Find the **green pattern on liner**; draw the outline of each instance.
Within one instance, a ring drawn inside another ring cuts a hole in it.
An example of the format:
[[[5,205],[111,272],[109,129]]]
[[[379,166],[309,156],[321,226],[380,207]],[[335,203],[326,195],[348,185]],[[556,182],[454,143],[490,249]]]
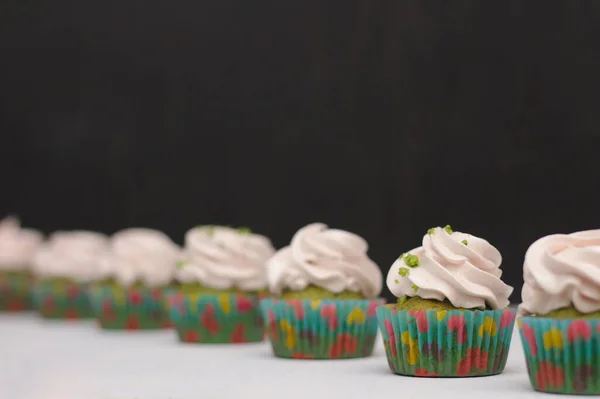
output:
[[[31,290],[33,279],[31,275],[28,271],[2,271],[0,274],[0,311],[15,312],[28,310],[32,309],[32,305]]]
[[[89,318],[93,316],[87,292],[88,284],[80,283],[64,278],[47,278],[34,282],[33,295],[34,306],[38,311],[42,317],[49,319],[78,319]]]
[[[356,300],[364,299],[364,296],[360,292],[345,291],[338,293],[333,293],[323,288],[311,285],[308,285],[305,289],[297,291],[288,290],[283,292],[280,298],[287,300],[317,300],[321,299]]]
[[[375,309],[384,303],[382,299],[368,300],[292,300],[266,299],[260,303],[274,355],[282,358],[305,359],[344,359],[366,357],[371,355],[377,334],[377,323]]]
[[[515,311],[510,309],[481,311],[477,310],[423,310],[401,311],[396,310],[393,305],[376,308],[377,315],[389,367],[396,374],[419,377],[458,377],[487,376],[501,373],[505,367],[508,356],[515,318]]]
[[[257,342],[263,341],[265,335],[264,326],[259,307],[259,300],[257,294],[238,293],[224,290],[219,293],[207,293],[202,290],[193,291],[188,288],[185,292],[177,289],[167,292],[166,305],[171,319],[177,331],[180,341],[188,343],[213,344],[223,344]]]
[[[411,287],[414,293],[415,291],[415,294],[418,290],[418,286],[414,284],[413,283]]]
[[[110,330],[147,330],[167,328],[171,327],[168,317],[163,307],[164,293],[167,288],[163,287],[150,288],[139,284],[126,288],[112,282],[95,283],[90,287],[89,291],[93,312],[102,328]]]
[[[600,395],[600,358],[598,351],[600,320],[596,319],[554,319],[542,317],[523,317],[518,320],[518,324],[530,382],[534,389],[542,392],[581,395]]]

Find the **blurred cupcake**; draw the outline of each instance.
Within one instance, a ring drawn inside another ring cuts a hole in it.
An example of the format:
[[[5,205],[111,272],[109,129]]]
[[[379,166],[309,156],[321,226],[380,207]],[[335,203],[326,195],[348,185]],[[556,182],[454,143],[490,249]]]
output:
[[[120,330],[157,329],[170,327],[168,316],[163,308],[163,298],[165,291],[173,281],[175,266],[180,254],[180,248],[165,234],[156,230],[141,228],[132,228],[118,232],[112,236],[108,253],[102,261],[102,279],[91,287],[90,294],[93,310],[102,328]]]
[[[423,239],[423,245],[402,255],[394,262],[387,276],[387,286],[398,299],[398,304],[377,308],[377,315],[390,368],[395,373],[409,376],[450,377],[485,376],[502,373],[506,363],[515,317],[514,311],[507,308],[513,288],[502,282],[500,266],[502,259],[500,253],[485,240],[471,235],[453,231],[449,226],[430,229]]]
[[[19,220],[15,217],[8,217],[0,221],[0,311],[19,311],[32,309],[31,290],[32,281],[31,268],[33,256],[43,240],[42,234],[34,230],[21,228]]]
[[[34,260],[34,271],[36,278],[33,296],[35,307],[44,318],[73,319],[92,317],[87,290],[88,284],[98,278],[100,274],[100,260],[105,254],[108,247],[108,238],[102,234],[88,231],[65,231],[52,234],[47,243],[42,246],[36,254]]]
[[[264,337],[264,325],[261,318],[258,302],[267,287],[266,262],[275,251],[269,239],[244,228],[238,229],[216,226],[205,226],[191,229],[186,233],[184,253],[175,273],[175,277],[179,284],[169,295],[167,301],[171,319],[174,323],[181,341],[200,343],[240,343],[261,341]]]
[[[518,307],[522,316],[518,321],[530,381],[535,390],[552,393],[600,395],[600,358],[599,354],[600,330],[600,229],[568,234],[549,235],[534,242],[526,253],[524,267],[524,284],[522,292],[523,303]]]
[[[321,223],[315,223],[300,229],[294,236],[290,245],[280,250],[270,260],[268,266],[269,289],[276,298],[262,300],[261,304],[274,354],[279,357],[302,359],[336,359],[366,357],[372,353],[377,331],[376,308],[385,302],[378,297],[382,288],[382,275],[380,269],[367,255],[368,246],[365,240],[354,234],[342,230],[332,229]]]

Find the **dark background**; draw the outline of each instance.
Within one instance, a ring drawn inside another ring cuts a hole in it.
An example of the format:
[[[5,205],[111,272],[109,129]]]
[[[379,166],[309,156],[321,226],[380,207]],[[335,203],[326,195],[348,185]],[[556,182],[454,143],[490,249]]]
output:
[[[450,223],[456,229],[486,238],[504,254],[505,281],[516,287],[512,300],[519,301],[524,251],[540,235],[598,227],[598,179],[600,64],[600,1],[473,1],[378,0],[254,1],[138,0],[3,0],[0,4],[0,214],[18,212],[26,224],[48,231],[78,227],[110,232],[132,225],[162,229],[180,243],[186,229],[198,224],[218,223],[247,226],[272,238],[276,246],[284,246],[299,227],[316,220],[359,233],[371,243],[370,255],[386,270],[400,253],[418,245],[428,227]]]

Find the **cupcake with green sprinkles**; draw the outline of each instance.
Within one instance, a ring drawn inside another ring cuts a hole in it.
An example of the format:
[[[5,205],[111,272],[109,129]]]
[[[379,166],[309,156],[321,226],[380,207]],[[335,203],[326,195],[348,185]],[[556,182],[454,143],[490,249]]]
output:
[[[249,228],[234,228],[222,226],[201,226],[190,229],[186,234],[183,254],[175,272],[176,286],[167,296],[167,305],[170,316],[177,330],[180,341],[187,343],[210,344],[233,344],[263,341],[265,334],[259,304],[259,300],[267,290],[267,260],[276,252],[268,237],[253,233]]]
[[[293,237],[290,245],[279,250],[268,263],[269,288],[274,298],[263,300],[261,304],[274,354],[278,357],[300,359],[344,359],[371,356],[377,332],[376,308],[385,302],[378,297],[382,288],[382,275],[380,269],[367,255],[368,243],[358,235],[338,229],[332,229],[322,223],[314,223],[300,229]]]
[[[448,226],[428,229],[421,246],[400,255],[391,267],[386,280],[388,288],[398,298],[397,303],[378,308],[377,315],[390,368],[394,373],[411,376],[432,377],[461,377],[493,375],[501,373],[505,367],[516,313],[508,308],[510,295],[514,289],[500,280],[502,258],[498,250],[485,240],[468,234],[454,231]]]

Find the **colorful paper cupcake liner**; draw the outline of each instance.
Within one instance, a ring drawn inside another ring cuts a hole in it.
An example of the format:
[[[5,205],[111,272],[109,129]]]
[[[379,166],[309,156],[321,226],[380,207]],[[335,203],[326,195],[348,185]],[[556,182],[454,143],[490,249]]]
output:
[[[377,335],[377,322],[375,309],[384,304],[384,299],[364,300],[292,300],[266,299],[260,302],[274,356],[285,358],[306,359],[342,359],[366,357],[371,355]]]
[[[518,319],[518,324],[530,381],[535,390],[551,393],[596,395],[600,395],[600,320],[574,319],[555,319],[536,317],[524,317]]]
[[[10,272],[0,272],[0,312],[4,311],[9,312],[16,312],[30,310],[33,306],[31,295],[32,278],[28,273]]]
[[[515,319],[515,311],[511,309],[477,311],[424,311],[396,311],[393,304],[377,308],[377,315],[389,366],[394,373],[409,376],[432,377],[458,377],[487,376],[501,373],[506,365]]]
[[[34,307],[44,318],[51,319],[84,319],[92,316],[89,300],[87,293],[87,285],[75,282],[67,282],[62,279],[43,279],[34,283],[33,296]]]
[[[125,288],[113,285],[94,284],[89,290],[93,313],[103,329],[114,330],[148,330],[168,328],[172,326],[163,307],[164,293],[164,288],[136,287]]]
[[[180,341],[188,343],[213,344],[231,344],[255,342],[261,342],[264,338],[264,324],[260,314],[259,301],[256,295],[231,293],[214,294],[188,293],[172,292],[167,295],[167,305],[170,317],[177,331]]]

